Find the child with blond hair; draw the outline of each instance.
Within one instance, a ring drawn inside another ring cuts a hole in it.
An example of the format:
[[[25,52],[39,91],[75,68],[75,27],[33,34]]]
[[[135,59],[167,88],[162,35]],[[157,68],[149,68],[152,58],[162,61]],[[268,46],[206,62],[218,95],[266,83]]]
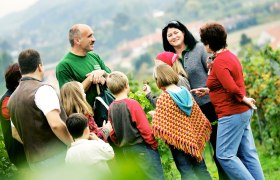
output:
[[[155,69],[154,76],[158,88],[162,90],[161,94],[157,99],[155,112],[153,116],[152,127],[154,135],[164,140],[169,146],[177,168],[181,175],[181,179],[211,179],[211,177],[204,162],[202,154],[206,145],[206,142],[209,140],[211,132],[211,125],[210,123],[202,112],[190,93],[185,87],[181,86],[182,87],[177,86],[179,79],[178,75],[173,71],[171,67],[165,64],[160,64]]]
[[[94,120],[94,116],[92,108],[89,104],[86,99],[86,96],[83,87],[81,83],[76,81],[70,81],[72,82],[65,83],[61,89],[60,96],[61,94],[61,100],[67,116],[69,116],[74,113],[81,113],[85,115],[88,119],[89,128],[91,133],[94,133],[100,138],[106,142],[110,132],[111,132],[112,128],[112,127],[110,122],[105,123],[105,120],[103,123],[103,127],[99,128]]]
[[[136,101],[127,97],[130,90],[127,76],[121,72],[115,71],[108,75],[106,82],[109,89],[116,98],[109,107],[108,118],[112,124],[113,130],[110,134],[110,138],[119,149],[120,155],[125,159],[127,159],[134,163],[131,169],[134,170],[144,177],[144,179],[164,179],[163,174],[160,158],[157,148],[158,144],[154,137],[149,123],[145,113],[140,104]]]
[[[165,64],[169,65],[178,76],[179,80],[177,85],[179,86],[183,86],[190,90],[190,85],[188,80],[188,76],[186,72],[182,66],[178,59],[178,55],[176,53],[170,52],[162,52],[158,54],[155,59],[155,66],[157,66],[161,64]],[[148,84],[144,84],[143,90],[146,95],[146,97],[154,108],[155,108],[157,98],[151,91],[151,89],[149,85]]]

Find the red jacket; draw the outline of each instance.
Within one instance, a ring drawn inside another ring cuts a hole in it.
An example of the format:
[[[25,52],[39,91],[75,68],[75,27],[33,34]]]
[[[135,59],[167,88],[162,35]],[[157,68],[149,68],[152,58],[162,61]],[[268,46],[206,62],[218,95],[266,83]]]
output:
[[[237,114],[247,111],[250,107],[242,102],[243,97],[246,96],[246,92],[245,87],[241,64],[238,58],[232,53],[228,49],[218,54],[214,60],[210,74],[207,80],[207,86],[210,90],[209,95],[212,103],[213,103],[216,112],[219,118],[230,115]]]

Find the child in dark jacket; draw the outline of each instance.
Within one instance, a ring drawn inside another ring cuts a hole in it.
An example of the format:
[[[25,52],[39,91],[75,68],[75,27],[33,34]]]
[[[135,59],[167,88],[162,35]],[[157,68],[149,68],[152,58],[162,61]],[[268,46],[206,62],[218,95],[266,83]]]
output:
[[[157,150],[158,143],[155,139],[150,126],[148,120],[144,111],[138,102],[132,99],[128,99],[129,88],[128,79],[126,75],[120,72],[116,71],[111,73],[108,77],[106,81],[108,87],[116,99],[113,102],[109,107],[108,118],[112,125],[113,129],[110,134],[110,138],[119,149],[119,155],[121,155],[124,160],[131,160],[134,164],[133,170],[134,170],[145,179],[164,179],[163,174],[160,158],[159,154]],[[118,156],[117,152],[115,156]]]

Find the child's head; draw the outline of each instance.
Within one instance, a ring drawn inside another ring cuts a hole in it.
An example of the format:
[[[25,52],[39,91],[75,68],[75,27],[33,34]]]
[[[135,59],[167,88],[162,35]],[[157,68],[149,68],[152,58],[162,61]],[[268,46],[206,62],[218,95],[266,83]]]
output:
[[[116,95],[122,92],[127,88],[129,88],[128,81],[128,80],[127,76],[123,73],[118,71],[113,71],[115,72],[110,73],[107,78],[106,81],[107,86],[111,92],[112,94]]]
[[[73,113],[80,113],[93,115],[92,109],[91,107],[88,103],[86,99],[86,96],[84,91],[83,86],[80,82],[74,81],[70,81],[72,82],[65,83],[62,87],[60,92],[61,98],[62,103],[67,115],[69,116],[70,115]]]
[[[187,74],[182,65],[179,61],[178,58],[179,58],[177,54],[172,52],[160,52],[156,57],[155,64],[158,65],[162,64],[164,63],[168,65],[178,74],[182,76],[187,78]]]
[[[178,75],[169,65],[165,64],[161,64],[161,65],[156,66],[154,72],[154,77],[156,81],[157,86],[161,89],[164,88],[169,85],[174,84],[176,85],[178,83],[179,79]]]
[[[88,140],[89,136],[88,120],[86,116],[80,113],[74,113],[69,116],[66,121],[66,125],[69,132],[73,138],[74,139],[81,138],[79,137],[85,136],[86,140],[87,138]]]

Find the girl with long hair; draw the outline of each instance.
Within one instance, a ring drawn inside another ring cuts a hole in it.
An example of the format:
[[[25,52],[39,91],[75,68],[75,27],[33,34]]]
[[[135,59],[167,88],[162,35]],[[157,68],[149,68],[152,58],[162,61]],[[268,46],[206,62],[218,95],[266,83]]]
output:
[[[99,128],[94,120],[94,116],[92,108],[86,99],[86,95],[84,91],[83,87],[81,83],[76,81],[72,81],[63,85],[63,86],[60,93],[63,106],[67,115],[68,116],[69,116],[74,113],[81,113],[85,115],[88,119],[89,128],[91,133],[95,133],[99,138],[107,142],[107,139],[109,135],[112,130],[112,127],[110,122],[105,123],[105,120],[103,123],[103,127]]]

